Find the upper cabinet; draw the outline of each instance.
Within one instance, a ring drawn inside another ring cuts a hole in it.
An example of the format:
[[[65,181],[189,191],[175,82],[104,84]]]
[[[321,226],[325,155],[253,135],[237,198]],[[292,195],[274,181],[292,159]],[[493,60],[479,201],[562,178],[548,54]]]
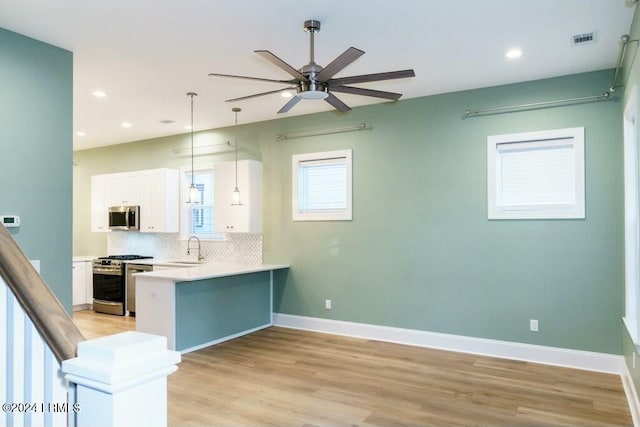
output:
[[[108,208],[112,206],[140,206],[140,232],[179,232],[179,174],[177,170],[171,169],[153,169],[147,170],[112,174],[96,175],[92,176],[92,198],[91,202],[92,222],[92,232],[104,232],[109,231],[108,222]]]
[[[111,184],[110,175],[94,175],[91,179],[92,192],[91,195],[91,231],[96,232],[104,232],[109,231],[108,224],[108,207],[110,206],[111,188]]]
[[[137,172],[128,172],[124,173],[110,174],[111,185],[110,206],[135,206],[140,204],[140,196],[142,192],[140,178],[140,174]]]
[[[240,192],[240,204],[234,204],[232,200],[232,194],[236,184],[236,161],[215,163],[214,177],[214,208],[215,232],[262,233],[262,163],[254,160],[243,160],[237,162],[237,186]]]
[[[140,219],[140,232],[179,232],[179,174],[177,170],[169,169],[155,169],[157,170],[141,171],[139,178],[140,188],[145,189],[139,193]]]

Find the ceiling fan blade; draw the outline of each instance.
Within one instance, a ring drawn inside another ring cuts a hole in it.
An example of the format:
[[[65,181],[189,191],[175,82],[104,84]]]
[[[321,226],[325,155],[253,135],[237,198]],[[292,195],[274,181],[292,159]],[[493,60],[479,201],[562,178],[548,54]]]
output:
[[[330,93],[329,93],[327,98],[323,99],[331,105],[336,109],[341,112],[345,112],[351,110],[351,108],[344,103],[334,95]]]
[[[294,96],[276,113],[285,113],[287,112],[301,100],[298,96]]]
[[[396,79],[402,78],[415,77],[415,72],[411,69],[398,71],[377,73],[364,75],[359,75],[355,76],[332,79],[327,82],[331,85],[341,85],[359,83],[378,81]]]
[[[347,86],[331,86],[330,89],[331,91],[336,92],[346,93],[365,96],[381,98],[392,100],[398,100],[403,94],[376,90],[355,87]]]
[[[220,77],[237,78],[252,80],[271,82],[278,83],[285,83],[287,84],[296,83],[296,80],[279,80],[262,78],[247,76],[234,75],[214,73],[209,73],[208,76]]]
[[[351,47],[336,58],[316,75],[316,80],[321,82],[325,82],[335,75],[337,73],[353,62],[366,52],[353,47]]]
[[[258,50],[253,51],[270,62],[283,70],[295,78],[304,82],[308,82],[307,78],[297,70],[269,51],[265,50]]]
[[[285,88],[266,92],[250,95],[232,99],[226,100],[226,102],[232,102],[244,100],[263,96],[276,93],[282,92],[288,90],[294,90],[297,88],[293,87],[287,87],[289,88]]]

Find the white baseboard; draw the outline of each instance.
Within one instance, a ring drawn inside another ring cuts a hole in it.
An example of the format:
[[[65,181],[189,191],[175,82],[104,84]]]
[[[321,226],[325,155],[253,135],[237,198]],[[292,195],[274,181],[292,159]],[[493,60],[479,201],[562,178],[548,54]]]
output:
[[[629,406],[634,426],[640,426],[640,401],[634,385],[632,377],[627,365],[623,362],[623,372],[621,375],[623,385],[625,393]]]
[[[510,359],[622,375],[626,367],[623,356],[511,342],[430,332],[417,330],[350,322],[277,313],[273,313],[273,325],[290,328],[307,330],[396,343],[417,346]]]

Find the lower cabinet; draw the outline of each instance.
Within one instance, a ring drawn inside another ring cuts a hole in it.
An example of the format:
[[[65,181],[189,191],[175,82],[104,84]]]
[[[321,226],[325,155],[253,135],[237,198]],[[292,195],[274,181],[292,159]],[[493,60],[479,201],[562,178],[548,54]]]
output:
[[[72,299],[74,310],[80,310],[87,309],[93,302],[93,283],[92,266],[91,261],[74,261],[72,265]]]

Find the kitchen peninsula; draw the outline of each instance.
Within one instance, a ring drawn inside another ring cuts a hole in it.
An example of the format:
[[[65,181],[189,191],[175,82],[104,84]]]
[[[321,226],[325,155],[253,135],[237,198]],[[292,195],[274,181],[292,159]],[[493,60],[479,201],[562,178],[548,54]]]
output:
[[[162,270],[136,274],[136,331],[165,336],[168,341],[168,348],[186,353],[244,335],[271,326],[272,322],[273,296],[274,281],[284,281],[289,265],[265,264],[245,266],[204,263],[193,267]]]

